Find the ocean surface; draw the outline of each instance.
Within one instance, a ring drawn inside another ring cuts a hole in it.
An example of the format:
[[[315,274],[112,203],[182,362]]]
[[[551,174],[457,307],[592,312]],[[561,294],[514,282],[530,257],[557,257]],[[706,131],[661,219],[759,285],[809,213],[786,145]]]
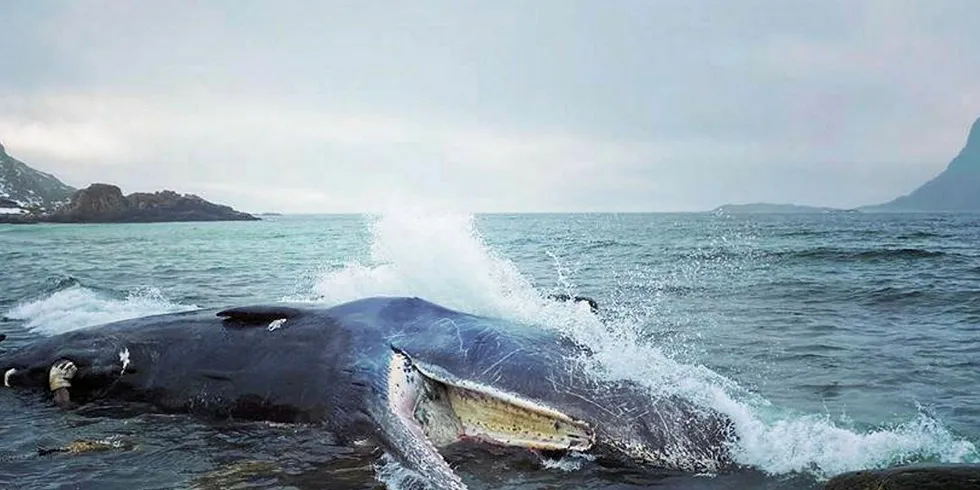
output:
[[[370,295],[414,295],[461,310],[519,320],[534,328],[554,328],[594,347],[606,368],[595,376],[636,379],[657,393],[679,394],[730,415],[740,438],[734,454],[745,470],[719,475],[654,474],[595,468],[584,460],[543,461],[528,455],[499,455],[464,447],[448,457],[472,489],[626,489],[819,488],[828,477],[845,471],[915,462],[980,462],[980,216],[831,214],[735,216],[704,214],[469,215],[419,209],[403,209],[375,216],[281,216],[256,222],[86,225],[0,225],[0,331],[9,336],[0,349],[10,349],[38,337],[125,318],[204,307],[296,300],[334,304]],[[396,464],[337,446],[312,427],[257,423],[212,422],[181,416],[57,411],[45,397],[0,389],[0,488],[34,489],[295,488],[411,488],[411,476]],[[38,455],[37,449],[63,446],[77,439],[105,440],[120,447],[99,453]],[[587,294],[600,302],[599,315],[545,298],[552,293]]]

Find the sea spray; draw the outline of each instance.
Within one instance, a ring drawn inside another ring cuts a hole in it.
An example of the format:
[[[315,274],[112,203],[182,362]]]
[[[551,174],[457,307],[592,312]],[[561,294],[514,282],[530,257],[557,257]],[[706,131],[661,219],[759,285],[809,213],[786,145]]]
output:
[[[26,301],[14,307],[3,316],[22,321],[29,330],[45,335],[53,335],[89,326],[144,316],[197,309],[196,305],[186,305],[170,301],[156,288],[143,288],[119,295],[87,287],[80,284],[72,284],[35,299]]]
[[[341,270],[327,272],[315,286],[315,299],[333,304],[373,295],[414,295],[431,299],[436,298],[445,306],[477,314],[504,315],[527,314],[528,319],[533,318],[533,312],[544,300],[512,263],[497,256],[486,246],[475,226],[473,216],[441,212],[433,212],[415,207],[407,207],[384,214],[370,223],[373,238],[369,259],[366,263],[352,262]]]

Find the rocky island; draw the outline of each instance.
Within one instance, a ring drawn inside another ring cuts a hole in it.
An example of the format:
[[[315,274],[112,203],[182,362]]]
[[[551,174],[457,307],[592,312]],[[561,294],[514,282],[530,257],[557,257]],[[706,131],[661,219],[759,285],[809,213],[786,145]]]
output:
[[[256,216],[235,210],[230,207],[209,202],[195,195],[178,193],[168,190],[152,193],[134,193],[124,196],[119,186],[97,183],[76,192],[68,203],[45,215],[41,221],[50,222],[93,223],[126,222],[222,221],[245,220],[260,220]]]
[[[213,203],[195,195],[178,193],[168,190],[152,193],[134,193],[124,196],[119,186],[97,183],[79,191],[63,183],[53,175],[37,170],[7,154],[4,147],[0,144],[0,223],[28,223],[49,222],[72,223],[150,222],[260,220],[255,216],[235,210],[230,207]]]

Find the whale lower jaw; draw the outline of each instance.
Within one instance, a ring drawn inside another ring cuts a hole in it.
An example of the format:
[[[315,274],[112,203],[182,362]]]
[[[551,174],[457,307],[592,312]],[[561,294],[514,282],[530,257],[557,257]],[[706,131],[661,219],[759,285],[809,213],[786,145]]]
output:
[[[475,440],[491,444],[540,450],[556,450],[581,452],[591,449],[595,440],[594,431],[588,424],[542,404],[471,381],[458,379],[440,372],[438,368],[415,363],[407,354],[396,351],[392,357],[389,381],[389,404],[402,418],[416,422],[431,443],[438,447],[444,447],[462,440]]]

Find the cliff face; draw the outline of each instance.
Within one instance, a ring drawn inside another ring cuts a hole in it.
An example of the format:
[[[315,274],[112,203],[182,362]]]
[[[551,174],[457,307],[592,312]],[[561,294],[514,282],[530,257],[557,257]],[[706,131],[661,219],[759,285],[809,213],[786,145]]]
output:
[[[193,195],[182,195],[172,191],[164,191],[153,193],[133,193],[125,197],[118,186],[107,184],[93,184],[87,188],[77,191],[68,203],[41,219],[41,221],[83,223],[131,222],[211,221],[259,220],[252,215],[237,211],[227,206],[215,204]]]
[[[113,221],[122,217],[128,210],[128,205],[119,187],[106,184],[92,184],[90,187],[77,191],[72,197],[69,203],[61,207],[51,214],[50,218],[56,221],[63,217],[65,221],[81,222]]]
[[[957,157],[953,159],[944,172],[915,190],[910,194],[896,199],[888,203],[863,208],[872,211],[980,211],[980,118],[973,125],[967,139],[966,144]]]
[[[52,175],[36,170],[7,154],[4,147],[0,143],[0,199],[14,202],[20,207],[38,209],[53,209],[69,199],[75,189],[63,183]]]

